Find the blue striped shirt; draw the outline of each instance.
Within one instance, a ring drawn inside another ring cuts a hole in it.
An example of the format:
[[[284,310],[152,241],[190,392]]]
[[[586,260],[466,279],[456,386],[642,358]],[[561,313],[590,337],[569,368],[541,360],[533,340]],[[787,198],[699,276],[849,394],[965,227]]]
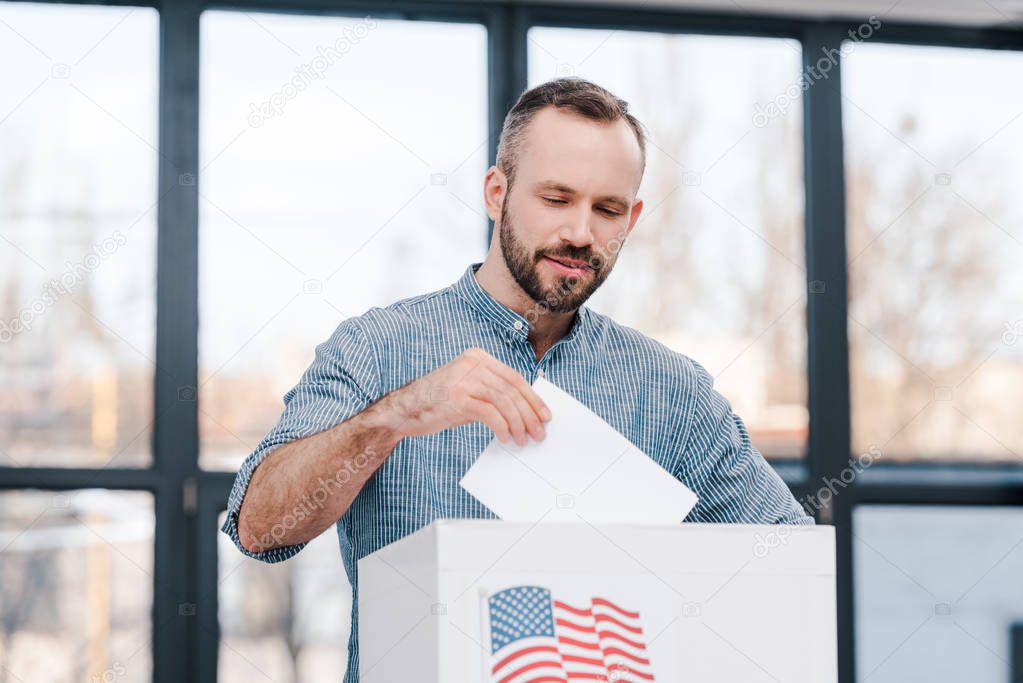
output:
[[[242,465],[230,494],[226,521],[222,529],[245,555],[268,562],[280,562],[301,551],[304,543],[252,554],[239,543],[236,519],[253,470],[276,446],[326,430],[357,414],[375,400],[446,363],[470,347],[480,347],[533,382],[540,373],[594,411],[700,497],[686,521],[709,522],[813,524],[783,482],[751,442],[746,427],[725,398],[713,388],[713,377],[698,362],[583,306],[566,334],[537,361],[528,337],[528,319],[498,302],[478,284],[474,274],[480,264],[472,264],[458,281],[444,289],[395,303],[343,321],[329,339],[316,347],[315,360],[284,398],[284,410],[279,420]],[[440,518],[491,518],[493,514],[458,485],[461,477],[494,436],[482,423],[472,423],[431,435],[402,439],[336,524],[344,567],[353,589],[352,625],[346,683],[358,681],[356,561]]]

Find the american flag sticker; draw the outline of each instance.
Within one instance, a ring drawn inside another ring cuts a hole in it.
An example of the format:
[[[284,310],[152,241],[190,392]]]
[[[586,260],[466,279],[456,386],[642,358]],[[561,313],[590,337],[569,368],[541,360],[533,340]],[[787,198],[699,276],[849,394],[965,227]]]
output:
[[[538,586],[515,586],[493,594],[486,600],[489,617],[490,653],[489,669],[492,683],[567,683],[575,681],[602,681],[612,683],[643,683],[656,680],[647,651],[640,614],[603,597],[592,597],[587,604],[571,604],[555,597],[549,589]]]

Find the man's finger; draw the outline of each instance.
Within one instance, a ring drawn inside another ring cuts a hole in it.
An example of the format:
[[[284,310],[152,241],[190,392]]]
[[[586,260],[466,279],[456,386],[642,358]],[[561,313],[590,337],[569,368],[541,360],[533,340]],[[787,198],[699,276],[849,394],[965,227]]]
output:
[[[527,432],[534,440],[539,441],[544,438],[543,422],[533,407],[526,399],[519,387],[514,383],[508,381],[494,372],[486,381],[488,385],[505,394],[510,398],[518,411]]]
[[[476,398],[486,401],[498,409],[507,422],[513,439],[519,445],[525,445],[527,437],[526,427],[520,414],[508,392],[491,386],[489,377],[482,375],[477,379],[479,383],[471,395]]]
[[[530,405],[540,420],[547,421],[551,419],[551,412],[544,402],[521,374],[504,364],[497,361],[488,365],[491,370],[514,386],[522,395]]]
[[[472,398],[470,404],[471,409],[476,420],[485,424],[492,430],[500,442],[507,443],[511,437],[507,422],[498,410],[491,404],[481,400]]]

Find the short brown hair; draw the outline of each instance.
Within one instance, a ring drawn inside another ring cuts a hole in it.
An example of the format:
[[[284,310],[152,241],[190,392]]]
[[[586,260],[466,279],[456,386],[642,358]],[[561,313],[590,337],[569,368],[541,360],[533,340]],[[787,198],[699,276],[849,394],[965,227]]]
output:
[[[518,160],[518,155],[526,129],[536,113],[544,107],[551,106],[566,110],[591,120],[611,123],[624,118],[636,134],[641,154],[641,175],[645,168],[646,154],[646,137],[642,125],[628,110],[628,103],[599,85],[579,77],[565,77],[548,81],[524,92],[509,112],[504,121],[498,145],[496,164],[507,177],[510,186],[513,180]]]

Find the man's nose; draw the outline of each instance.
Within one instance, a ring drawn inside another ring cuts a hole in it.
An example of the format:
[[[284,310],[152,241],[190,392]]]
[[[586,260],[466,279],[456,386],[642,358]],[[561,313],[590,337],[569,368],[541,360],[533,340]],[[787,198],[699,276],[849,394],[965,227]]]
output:
[[[573,211],[561,228],[560,235],[562,240],[576,246],[582,247],[592,244],[593,240],[593,236],[591,226],[591,213],[587,207],[580,206],[577,210]]]

